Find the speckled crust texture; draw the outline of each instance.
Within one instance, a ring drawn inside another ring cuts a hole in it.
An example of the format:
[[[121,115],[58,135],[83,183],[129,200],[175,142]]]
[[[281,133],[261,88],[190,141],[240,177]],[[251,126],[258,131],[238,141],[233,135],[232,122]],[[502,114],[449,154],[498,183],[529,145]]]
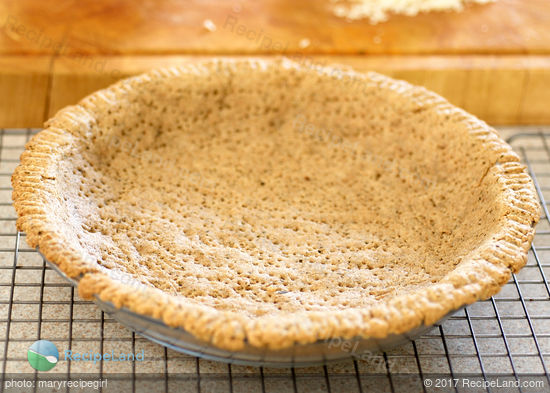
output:
[[[154,71],[119,82],[82,100],[78,105],[67,107],[46,123],[46,128],[30,141],[12,178],[14,205],[18,215],[17,228],[27,234],[26,240],[30,246],[36,248],[68,276],[79,280],[79,295],[86,299],[96,297],[138,313],[163,320],[167,325],[183,328],[198,338],[223,349],[238,350],[246,343],[258,348],[283,349],[298,343],[304,344],[337,337],[350,338],[357,336],[383,338],[391,334],[401,334],[422,324],[430,325],[460,307],[496,294],[513,273],[523,267],[539,216],[539,206],[534,186],[519,158],[491,127],[430,91],[374,73],[362,74],[349,70],[334,72],[334,68],[308,69],[284,59],[274,61],[248,60],[223,60]],[[435,282],[368,304],[363,307],[299,310],[253,316],[230,309],[221,309],[141,283],[136,284],[126,275],[100,265],[94,255],[98,255],[97,246],[93,229],[86,226],[79,209],[83,209],[93,219],[97,206],[74,206],[70,194],[62,194],[58,188],[65,160],[83,146],[80,141],[94,139],[98,120],[117,102],[144,83],[214,72],[226,69],[243,70],[247,73],[280,72],[317,73],[322,78],[351,78],[362,83],[368,91],[375,91],[401,103],[408,103],[412,112],[424,112],[443,119],[465,134],[472,146],[487,152],[488,162],[478,186],[493,190],[496,196],[494,216],[495,227],[460,258],[455,267]]]

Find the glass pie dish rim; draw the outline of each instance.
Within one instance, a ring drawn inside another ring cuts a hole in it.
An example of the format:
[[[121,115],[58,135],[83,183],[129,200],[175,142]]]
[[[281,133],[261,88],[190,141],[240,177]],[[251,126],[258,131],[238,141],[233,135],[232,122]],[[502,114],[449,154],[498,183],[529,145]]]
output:
[[[355,337],[350,339],[340,338],[321,340],[308,344],[295,344],[291,347],[283,350],[259,349],[246,344],[242,350],[236,351],[231,351],[219,348],[210,343],[198,339],[181,327],[173,327],[169,326],[159,319],[149,316],[136,313],[125,307],[117,308],[113,303],[101,300],[98,296],[94,295],[93,303],[123,326],[153,342],[182,353],[208,360],[219,361],[238,365],[262,367],[302,367],[317,366],[348,359],[364,360],[369,361],[381,356],[381,352],[394,348],[414,340],[440,324],[451,316],[465,307],[463,306],[451,311],[432,325],[423,324],[402,334],[391,334],[382,339],[374,338]],[[76,288],[79,282],[78,278],[72,278],[66,275],[55,263],[49,261],[37,248],[38,252],[46,263],[66,281]]]

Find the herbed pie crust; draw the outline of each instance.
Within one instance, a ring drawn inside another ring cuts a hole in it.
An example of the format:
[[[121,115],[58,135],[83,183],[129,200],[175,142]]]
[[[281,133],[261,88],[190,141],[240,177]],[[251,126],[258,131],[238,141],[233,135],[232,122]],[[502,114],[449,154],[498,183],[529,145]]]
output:
[[[219,60],[150,72],[120,82],[58,112],[27,145],[12,179],[18,229],[27,233],[26,241],[69,276],[79,279],[78,293],[87,300],[94,296],[183,329],[221,348],[238,351],[246,342],[254,347],[276,349],[338,337],[380,337],[403,333],[423,323],[428,326],[459,307],[495,294],[524,264],[540,211],[534,187],[518,157],[490,126],[425,89],[373,73],[364,74],[342,69],[304,67],[287,60]]]

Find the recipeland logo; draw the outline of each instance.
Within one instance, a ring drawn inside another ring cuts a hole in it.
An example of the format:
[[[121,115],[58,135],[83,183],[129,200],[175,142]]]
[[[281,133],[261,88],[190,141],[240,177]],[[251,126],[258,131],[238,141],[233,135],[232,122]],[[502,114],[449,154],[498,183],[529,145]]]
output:
[[[52,369],[57,363],[59,359],[59,353],[57,347],[51,342],[47,340],[38,340],[32,344],[29,348],[27,352],[27,358],[29,363],[35,370],[42,371],[48,371]]]
[[[27,358],[29,363],[35,370],[42,371],[49,371],[59,362],[59,353],[57,347],[51,342],[47,340],[38,340],[31,345],[27,352]],[[79,362],[93,362],[94,364],[101,361],[105,362],[110,361],[114,362],[121,361],[145,361],[145,356],[144,350],[136,353],[115,353],[114,351],[102,353],[90,351],[86,352],[77,352],[70,350],[64,350],[64,360]]]
[[[76,361],[93,362],[94,364],[101,361],[107,362],[108,361],[116,362],[119,361],[141,361],[145,360],[145,354],[143,349],[141,352],[133,353],[115,353],[114,351],[102,353],[90,351],[89,352],[79,353],[69,350],[65,350],[64,353],[65,360]]]

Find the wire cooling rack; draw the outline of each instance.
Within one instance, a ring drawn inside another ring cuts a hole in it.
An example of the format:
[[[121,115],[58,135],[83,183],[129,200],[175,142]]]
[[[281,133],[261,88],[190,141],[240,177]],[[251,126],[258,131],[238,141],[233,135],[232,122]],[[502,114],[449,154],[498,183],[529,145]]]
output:
[[[486,301],[478,302],[459,312],[421,338],[388,352],[372,355],[367,361],[351,360],[320,367],[289,369],[256,368],[212,362],[176,352],[148,341],[119,325],[90,302],[81,300],[73,288],[48,267],[36,251],[26,245],[24,233],[16,232],[15,213],[11,203],[10,177],[25,143],[37,130],[0,129],[0,326],[1,392],[16,391],[43,391],[35,384],[13,391],[13,378],[34,380],[52,375],[67,380],[78,378],[109,380],[106,385],[95,385],[88,391],[246,392],[422,392],[443,391],[456,392],[501,391],[497,383],[521,381],[505,392],[549,391],[550,381],[550,290],[547,278],[550,273],[550,217],[546,200],[550,200],[550,127],[514,127],[501,130],[528,166],[533,177],[543,206],[543,213],[526,267],[509,282],[498,295]],[[34,371],[27,361],[27,349],[37,339],[46,339],[54,343],[62,354],[67,350],[78,351],[143,353],[146,359],[139,361],[89,363],[65,360],[62,355],[54,370],[47,373]],[[478,384],[466,388],[462,379],[466,378]],[[66,386],[55,391],[77,391]]]

